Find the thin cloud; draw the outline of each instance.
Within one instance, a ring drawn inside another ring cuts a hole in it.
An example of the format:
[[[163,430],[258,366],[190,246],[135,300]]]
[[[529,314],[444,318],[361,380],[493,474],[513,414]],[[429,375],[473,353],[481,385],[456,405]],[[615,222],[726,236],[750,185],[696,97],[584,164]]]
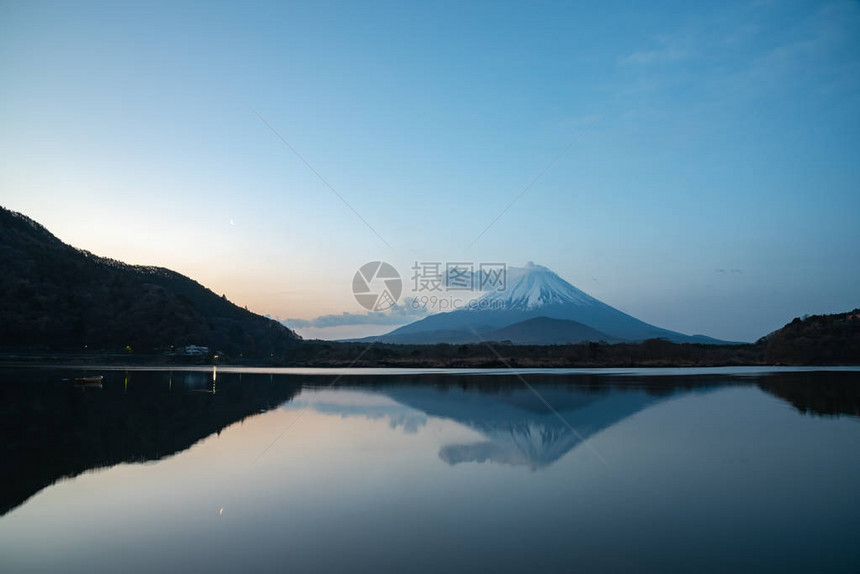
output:
[[[324,315],[311,319],[285,319],[281,321],[285,326],[292,328],[323,328],[358,325],[399,325],[428,315],[426,309],[421,307],[414,308],[409,299],[401,305],[397,305],[386,311],[371,311],[363,313],[356,313],[344,312],[340,314],[332,314]]]
[[[678,62],[691,58],[694,53],[686,46],[687,42],[684,38],[678,38],[670,36],[660,36],[654,40],[659,45],[649,49],[637,50],[618,59],[618,66],[644,66],[659,65]]]

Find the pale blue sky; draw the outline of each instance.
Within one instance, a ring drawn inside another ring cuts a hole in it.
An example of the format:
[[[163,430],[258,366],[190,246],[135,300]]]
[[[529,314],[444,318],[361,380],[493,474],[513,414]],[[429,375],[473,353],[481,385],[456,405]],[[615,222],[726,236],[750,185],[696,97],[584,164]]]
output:
[[[327,313],[362,312],[349,291],[354,270],[368,260],[390,260],[405,276],[414,260],[537,261],[607,303],[664,328],[749,341],[804,313],[837,312],[860,304],[860,3],[758,2],[712,4],[607,2],[532,5],[320,2],[287,4],[1,2],[0,14],[0,204],[24,212],[76,246],[131,262],[172,267],[260,313],[306,319]],[[257,118],[260,113],[392,246],[390,250]],[[466,246],[596,117],[596,122],[472,248]]]

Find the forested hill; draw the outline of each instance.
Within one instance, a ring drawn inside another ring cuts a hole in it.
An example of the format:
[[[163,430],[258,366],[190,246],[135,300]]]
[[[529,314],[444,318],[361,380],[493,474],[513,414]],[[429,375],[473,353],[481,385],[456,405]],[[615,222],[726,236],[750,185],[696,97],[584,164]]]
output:
[[[845,313],[822,315],[813,315],[795,319],[780,329],[762,338],[758,344],[764,347],[765,360],[770,364],[819,365],[829,365],[860,364],[860,308]]]
[[[26,216],[0,207],[0,350],[71,351],[96,350],[159,353],[187,345],[207,346],[213,351],[249,358],[279,357],[300,337],[279,323],[241,308],[189,278],[166,268],[135,266],[98,256],[63,243],[42,226]]]

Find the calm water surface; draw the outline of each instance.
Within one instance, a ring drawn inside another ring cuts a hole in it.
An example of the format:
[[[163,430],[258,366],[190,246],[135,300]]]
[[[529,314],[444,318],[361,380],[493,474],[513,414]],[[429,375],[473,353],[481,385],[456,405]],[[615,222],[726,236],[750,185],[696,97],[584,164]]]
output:
[[[496,373],[342,373],[334,385],[331,373],[246,370],[88,370],[28,367],[0,369],[0,485],[0,572],[333,572],[344,571],[419,572],[642,572],[860,572],[860,373],[853,371],[686,370],[597,372],[528,372],[522,375],[540,397],[517,377]],[[102,388],[77,388],[73,380],[84,373],[105,375]]]

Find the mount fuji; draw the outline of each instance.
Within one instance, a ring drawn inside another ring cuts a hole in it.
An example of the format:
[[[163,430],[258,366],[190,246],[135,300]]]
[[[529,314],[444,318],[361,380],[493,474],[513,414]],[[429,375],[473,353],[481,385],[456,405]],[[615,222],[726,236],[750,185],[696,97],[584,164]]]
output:
[[[517,344],[563,344],[590,341],[620,342],[625,341],[633,342],[656,338],[677,342],[712,344],[728,343],[702,335],[687,335],[648,324],[602,302],[574,286],[546,267],[530,262],[523,268],[508,267],[506,289],[485,293],[467,308],[432,315],[375,338],[381,342],[408,344],[461,343],[504,340]]]

